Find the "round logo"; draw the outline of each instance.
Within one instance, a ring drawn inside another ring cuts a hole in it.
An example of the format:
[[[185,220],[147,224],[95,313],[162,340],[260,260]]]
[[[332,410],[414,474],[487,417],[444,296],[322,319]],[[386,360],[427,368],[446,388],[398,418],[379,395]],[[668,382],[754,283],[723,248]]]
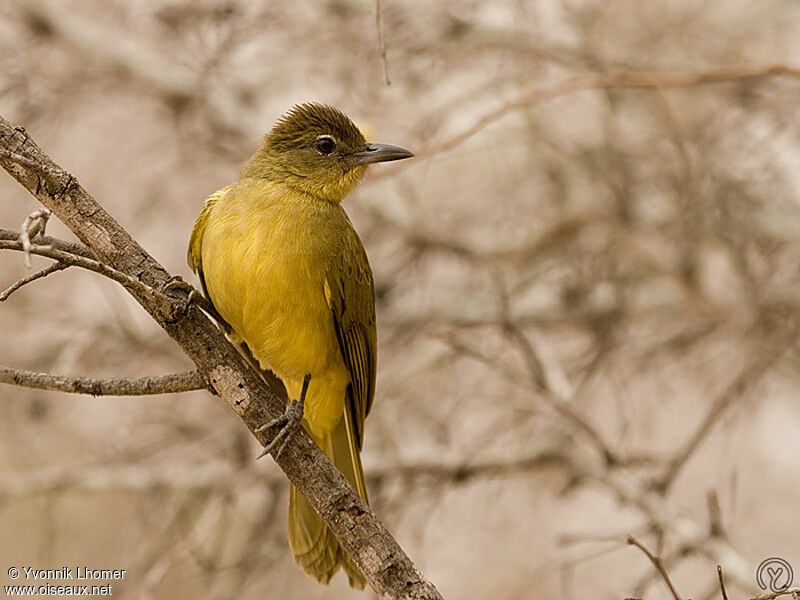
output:
[[[793,571],[790,565],[786,560],[776,557],[772,557],[761,562],[756,572],[756,580],[760,588],[764,591],[768,589],[772,592],[777,593],[785,590],[789,588],[793,581]]]

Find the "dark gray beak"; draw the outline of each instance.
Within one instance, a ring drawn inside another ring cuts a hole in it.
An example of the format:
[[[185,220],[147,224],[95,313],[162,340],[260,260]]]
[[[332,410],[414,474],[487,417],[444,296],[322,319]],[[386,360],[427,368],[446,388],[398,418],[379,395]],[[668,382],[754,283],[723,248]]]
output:
[[[364,151],[358,152],[351,155],[354,159],[357,165],[398,160],[413,157],[413,153],[401,147],[385,144],[369,143]]]

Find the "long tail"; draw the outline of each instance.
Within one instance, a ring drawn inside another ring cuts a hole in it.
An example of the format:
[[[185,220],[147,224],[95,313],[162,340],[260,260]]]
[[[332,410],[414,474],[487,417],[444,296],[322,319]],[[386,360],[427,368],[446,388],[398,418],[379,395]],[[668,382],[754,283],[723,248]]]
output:
[[[339,545],[335,537],[301,493],[292,485],[290,491],[288,537],[295,561],[304,571],[322,583],[328,583],[340,565],[348,576],[351,587],[363,589],[366,583],[362,575]],[[344,417],[330,435],[320,438],[312,436],[324,452],[342,472],[356,489],[364,500],[368,500],[359,450],[357,448],[349,409],[345,408]]]

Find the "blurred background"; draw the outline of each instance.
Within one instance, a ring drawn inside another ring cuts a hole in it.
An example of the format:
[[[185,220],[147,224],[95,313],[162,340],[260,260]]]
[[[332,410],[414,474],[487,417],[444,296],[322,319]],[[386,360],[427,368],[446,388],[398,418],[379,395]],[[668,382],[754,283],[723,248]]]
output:
[[[352,116],[373,139],[412,148],[418,159],[376,167],[345,203],[370,255],[376,278],[379,334],[378,390],[366,435],[364,461],[374,508],[418,566],[448,598],[667,598],[668,593],[644,555],[625,541],[630,533],[661,555],[683,596],[701,600],[718,595],[715,564],[723,565],[733,598],[756,594],[755,568],[766,557],[783,557],[800,573],[800,405],[800,281],[800,66],[800,4],[787,0],[670,0],[666,2],[543,0],[269,2],[193,0],[76,0],[68,2],[0,1],[0,115],[23,127],[170,271],[191,279],[184,258],[190,230],[206,195],[232,181],[274,119],[298,101],[333,103]],[[205,392],[135,398],[96,398],[1,386],[0,400],[0,580],[8,566],[126,568],[125,581],[112,583],[114,598],[361,599],[340,574],[329,587],[319,586],[293,565],[286,546],[287,483],[270,459],[256,462],[257,443],[225,404]],[[22,289],[0,306],[0,365],[72,375],[145,376],[191,369],[191,363],[119,286],[74,268]],[[0,176],[0,228],[16,229],[39,205],[4,172]],[[0,254],[0,288],[29,274],[19,253]],[[54,218],[48,234],[74,239]]]

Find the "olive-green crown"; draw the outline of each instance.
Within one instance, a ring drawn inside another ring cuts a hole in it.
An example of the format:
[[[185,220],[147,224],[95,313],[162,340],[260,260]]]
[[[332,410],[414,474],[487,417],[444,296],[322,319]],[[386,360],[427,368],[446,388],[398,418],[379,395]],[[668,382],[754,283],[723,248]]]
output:
[[[352,147],[363,145],[366,141],[363,135],[353,122],[343,113],[332,106],[318,103],[311,102],[296,105],[278,119],[273,127],[266,137],[266,144],[274,150],[281,151],[307,145],[321,135],[330,135],[338,142]]]

